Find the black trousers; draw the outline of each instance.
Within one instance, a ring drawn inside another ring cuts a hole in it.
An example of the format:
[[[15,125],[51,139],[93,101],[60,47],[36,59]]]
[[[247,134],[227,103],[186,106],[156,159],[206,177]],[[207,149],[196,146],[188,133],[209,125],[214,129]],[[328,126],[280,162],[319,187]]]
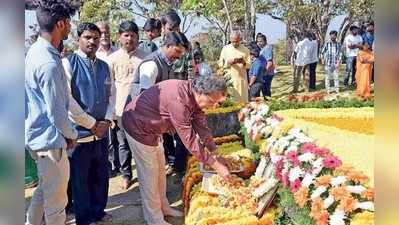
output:
[[[115,176],[120,169],[119,154],[119,143],[117,137],[117,131],[120,129],[116,125],[113,129],[109,127],[108,144],[108,169],[110,176]],[[117,121],[113,121],[116,123],[117,125]]]
[[[78,143],[70,158],[71,177],[70,178],[72,190],[72,195],[74,211],[77,225],[86,225],[101,220],[105,214],[104,210],[106,206],[108,197],[109,179],[107,168],[107,163],[108,157],[107,153],[108,139],[104,138],[99,140],[86,143]]]
[[[188,150],[186,148],[177,134],[172,135],[168,134],[164,134],[163,137],[163,144],[165,152],[165,158],[167,162],[172,165],[175,171],[177,172],[181,172],[185,171],[187,163],[187,158],[189,154]]]
[[[316,88],[316,72],[317,62],[313,62],[315,63],[312,63],[308,65],[309,71],[309,90],[315,90]]]
[[[117,125],[116,130],[118,143],[119,143],[118,147],[119,157],[120,167],[120,171],[123,177],[124,178],[128,179],[132,179],[132,154],[127,141],[125,132],[123,127],[122,124],[121,118],[117,118]]]

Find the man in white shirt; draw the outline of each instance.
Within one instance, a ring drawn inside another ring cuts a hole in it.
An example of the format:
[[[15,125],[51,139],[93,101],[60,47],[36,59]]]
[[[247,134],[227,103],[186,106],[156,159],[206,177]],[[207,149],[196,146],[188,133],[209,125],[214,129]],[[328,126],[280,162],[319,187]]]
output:
[[[304,77],[305,75],[305,66],[309,64],[310,62],[310,47],[311,49],[310,33],[306,32],[303,35],[303,40],[299,41],[296,46],[293,54],[294,66],[295,64],[294,70],[294,74],[293,76],[294,80],[293,93],[297,93],[299,86],[301,73]]]
[[[346,50],[346,73],[344,81],[344,85],[348,88],[350,76],[351,78],[351,85],[355,85],[356,62],[356,58],[360,47],[362,47],[363,40],[362,38],[358,33],[359,28],[355,25],[350,26],[350,34],[345,38],[344,42]]]

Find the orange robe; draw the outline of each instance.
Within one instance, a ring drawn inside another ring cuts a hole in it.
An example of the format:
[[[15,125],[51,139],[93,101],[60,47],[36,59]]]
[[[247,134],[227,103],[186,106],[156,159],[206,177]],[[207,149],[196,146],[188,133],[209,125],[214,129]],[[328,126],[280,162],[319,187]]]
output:
[[[370,84],[372,72],[373,64],[371,63],[367,63],[361,62],[365,60],[374,62],[374,56],[372,51],[370,50],[360,50],[357,57],[356,68],[356,75],[355,73],[357,86],[356,94],[361,97],[366,98],[370,96]]]

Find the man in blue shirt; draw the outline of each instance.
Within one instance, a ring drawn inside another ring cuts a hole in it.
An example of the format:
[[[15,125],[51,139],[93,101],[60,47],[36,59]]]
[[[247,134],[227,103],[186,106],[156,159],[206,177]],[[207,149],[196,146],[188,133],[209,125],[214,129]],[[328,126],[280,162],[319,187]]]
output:
[[[108,154],[107,153],[108,141],[106,135],[114,115],[115,92],[114,83],[111,79],[109,68],[106,62],[96,58],[96,52],[99,46],[100,30],[94,23],[81,23],[77,28],[79,49],[74,53],[63,59],[63,63],[72,96],[71,102],[76,102],[82,114],[85,114],[86,120],[75,121],[75,126],[78,132],[77,145],[70,157],[71,169],[71,178],[72,196],[75,216],[77,225],[93,225],[98,221],[111,221],[111,216],[104,212],[107,203],[109,182],[109,177],[107,167]]]
[[[374,22],[372,21],[368,23],[366,27],[366,31],[362,36],[364,42],[368,43],[368,44],[373,52],[374,51],[373,46],[374,48]],[[373,65],[372,74],[372,82],[374,82],[374,67]]]
[[[69,164],[66,149],[72,149],[76,143],[77,133],[68,119],[69,96],[67,84],[58,49],[62,40],[67,39],[70,29],[70,17],[76,12],[68,3],[48,0],[42,3],[36,10],[37,19],[41,32],[39,38],[30,48],[25,58],[25,143],[37,165],[39,180],[39,184],[33,195],[27,214],[26,224],[31,225],[47,224],[52,225],[65,224],[66,219],[65,208],[67,201],[67,186],[69,178]]]

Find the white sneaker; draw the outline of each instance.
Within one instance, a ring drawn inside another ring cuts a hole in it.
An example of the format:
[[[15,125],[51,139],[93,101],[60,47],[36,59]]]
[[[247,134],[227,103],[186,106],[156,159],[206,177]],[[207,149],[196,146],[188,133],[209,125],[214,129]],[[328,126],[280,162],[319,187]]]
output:
[[[168,210],[164,212],[164,215],[167,216],[178,217],[182,217],[184,216],[183,212],[180,211],[172,208],[169,208]]]

